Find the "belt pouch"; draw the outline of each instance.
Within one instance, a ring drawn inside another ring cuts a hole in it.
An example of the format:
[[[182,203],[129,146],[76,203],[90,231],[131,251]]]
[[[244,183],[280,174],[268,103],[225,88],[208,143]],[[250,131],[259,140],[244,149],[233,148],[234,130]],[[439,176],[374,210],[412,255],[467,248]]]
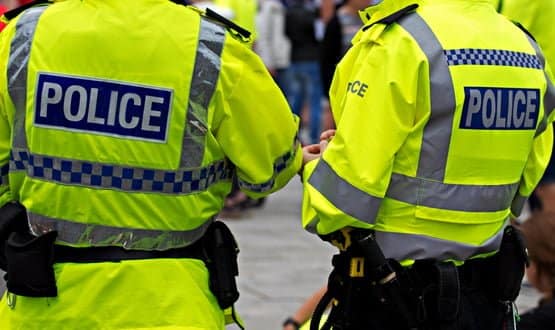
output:
[[[5,255],[5,243],[12,232],[23,232],[27,231],[26,209],[20,204],[15,202],[10,202],[0,208],[0,269],[7,271],[7,263]]]
[[[492,288],[494,290],[493,297],[498,300],[503,302],[514,301],[517,297],[520,291],[522,281],[528,259],[523,239],[519,230],[512,226],[508,226],[505,230],[501,245],[498,253],[493,258],[493,265],[497,266],[495,279],[493,279]]]
[[[8,291],[17,295],[32,297],[57,297],[57,290],[53,266],[54,256],[54,243],[58,232],[53,231],[37,237],[27,233],[20,233],[16,232],[11,234],[6,243],[7,275],[7,287]]]
[[[237,255],[239,251],[237,244],[229,228],[222,221],[215,221],[209,228],[204,238],[205,242],[205,249],[207,256],[207,265],[210,275],[210,289],[215,296],[221,308],[225,309],[232,306],[239,297],[239,294],[235,278],[238,274]]]

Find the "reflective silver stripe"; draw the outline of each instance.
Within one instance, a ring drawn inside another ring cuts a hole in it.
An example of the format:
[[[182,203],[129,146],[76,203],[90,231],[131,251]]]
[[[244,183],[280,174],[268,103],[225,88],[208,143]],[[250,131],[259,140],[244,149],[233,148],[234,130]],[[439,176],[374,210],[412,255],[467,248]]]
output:
[[[461,261],[466,260],[473,256],[494,252],[499,248],[503,234],[503,227],[498,232],[482,244],[477,246],[435,238],[428,236],[386,232],[379,231],[375,232],[378,243],[387,258],[393,258],[397,260],[417,260],[424,259],[447,260],[451,259]]]
[[[0,166],[0,185],[8,185],[9,183],[8,175],[9,169],[9,165],[8,164]]]
[[[263,183],[259,184],[255,184],[245,181],[238,177],[238,183],[241,188],[249,190],[254,192],[258,192],[262,193],[268,191],[272,189],[274,185],[275,179],[282,171],[288,167],[295,158],[296,153],[298,149],[298,140],[295,138],[295,142],[291,150],[287,152],[283,155],[278,158],[274,163],[274,172],[271,178],[267,181]]]
[[[58,231],[57,242],[73,245],[98,247],[103,246],[119,246],[127,249],[146,250],[164,250],[182,247],[189,245],[202,237],[210,224],[212,220],[207,221],[197,228],[185,231],[175,231],[153,230],[126,228],[89,224],[78,223],[60,219],[51,218],[30,212],[28,212],[28,222],[32,233],[37,236],[52,231]]]
[[[332,204],[343,212],[357,219],[371,224],[375,223],[375,219],[382,200],[382,198],[370,195],[358,189],[340,177],[330,166],[324,159],[320,159],[314,171],[308,180],[309,183],[329,200]]]
[[[28,153],[26,149],[13,149],[9,167],[14,171],[25,170],[28,177],[70,185],[82,186],[93,188],[111,189],[125,191],[148,192],[171,194],[186,194],[204,191],[214,184],[231,178],[232,170],[226,161],[218,161],[203,167],[192,169],[179,169],[175,171],[167,170],[129,167],[111,164],[87,162],[79,160],[59,158]]]
[[[13,147],[27,148],[27,143],[25,131],[25,117],[26,107],[27,85],[28,65],[33,38],[39,18],[47,7],[46,6],[31,8],[23,12],[17,22],[15,34],[12,40],[10,48],[10,53],[7,66],[8,91],[15,106],[14,130],[13,143]]]
[[[221,26],[205,18],[201,18],[200,29],[194,68],[190,89],[187,112],[180,167],[196,167],[201,166],[204,154],[206,134],[208,130],[208,107],[216,88],[219,76],[221,65],[221,55],[225,38],[225,29]]]
[[[386,197],[394,199],[414,205],[421,205],[429,207],[450,210],[473,212],[492,212],[504,210],[510,206],[514,196],[519,186],[519,182],[511,184],[484,186],[486,185],[469,185],[447,184],[431,180],[410,177],[394,173],[391,179],[390,185],[386,194]]]
[[[515,216],[519,216],[521,213],[523,209],[527,199],[528,198],[519,194],[521,193],[517,193],[512,202],[511,207],[511,213]]]
[[[552,112],[555,108],[555,87],[553,83],[547,74],[544,69],[545,80],[547,84],[546,93],[544,97],[544,107],[545,117],[549,117]],[[545,58],[541,50],[538,45],[531,37],[527,35],[528,40],[534,49],[539,60],[542,68],[545,68]],[[555,70],[555,67],[550,69]]]
[[[540,135],[546,130],[548,126],[547,122],[547,118],[545,115],[539,122],[538,126],[535,133],[534,137],[536,137]]]
[[[456,106],[455,94],[452,79],[442,46],[425,21],[415,12],[402,18],[399,23],[417,42],[428,59],[430,74],[430,84],[431,116],[424,129],[422,145],[419,162],[417,176],[423,178],[444,181],[448,153],[452,132],[452,128]]]

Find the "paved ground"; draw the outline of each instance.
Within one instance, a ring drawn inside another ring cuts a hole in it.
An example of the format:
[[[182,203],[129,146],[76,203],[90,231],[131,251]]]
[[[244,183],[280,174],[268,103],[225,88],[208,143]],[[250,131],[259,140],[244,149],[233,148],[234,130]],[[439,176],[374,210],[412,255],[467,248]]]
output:
[[[280,330],[283,319],[294,312],[303,300],[325,283],[331,267],[330,260],[336,250],[315,236],[301,229],[299,214],[300,213],[301,187],[299,180],[294,178],[285,189],[269,197],[263,208],[250,211],[238,219],[225,219],[234,232],[240,248],[239,260],[240,268],[239,286],[241,294],[237,307],[249,330]],[[517,303],[521,311],[528,309],[536,304],[538,297],[536,291],[524,284],[521,296]],[[229,330],[238,328],[229,325]]]

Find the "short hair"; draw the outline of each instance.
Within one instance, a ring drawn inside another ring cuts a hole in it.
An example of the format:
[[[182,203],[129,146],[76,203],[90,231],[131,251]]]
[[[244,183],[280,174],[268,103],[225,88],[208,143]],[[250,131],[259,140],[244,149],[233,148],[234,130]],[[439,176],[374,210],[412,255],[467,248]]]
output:
[[[547,275],[551,278],[551,284],[555,289],[555,213],[546,211],[539,211],[531,213],[533,214],[519,226],[524,236],[530,259],[536,263],[539,272],[545,273]]]

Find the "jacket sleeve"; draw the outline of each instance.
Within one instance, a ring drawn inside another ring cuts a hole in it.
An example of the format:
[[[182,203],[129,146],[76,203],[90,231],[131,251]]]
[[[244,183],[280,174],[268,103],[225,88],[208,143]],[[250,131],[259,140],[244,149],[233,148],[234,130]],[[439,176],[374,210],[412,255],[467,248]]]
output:
[[[511,205],[511,214],[515,217],[519,216],[523,208],[527,198],[531,195],[536,186],[542,179],[544,172],[548,166],[555,166],[555,159],[553,159],[554,130],[553,125],[555,114],[555,87],[550,69],[547,63],[545,73],[547,86],[543,101],[544,109],[544,121],[540,128],[545,128],[544,132],[539,132],[534,140],[533,146],[522,175],[518,191]]]
[[[215,135],[226,155],[235,166],[240,188],[252,197],[262,197],[281,188],[299,171],[302,161],[302,153],[297,138],[299,119],[292,113],[284,96],[258,56],[247,48],[230,38],[223,49],[219,88],[222,96],[216,108],[220,109],[214,121],[216,129]]]
[[[321,159],[312,161],[305,166],[304,173],[303,226],[308,230],[326,234],[347,226],[362,227],[372,227],[389,184],[396,154],[416,124],[415,117],[419,79],[422,79],[420,65],[405,44],[383,46],[376,43],[362,41],[353,46],[339,64],[330,89],[330,101],[337,127],[336,135],[331,140]],[[412,58],[415,60],[399,62],[398,58]]]

